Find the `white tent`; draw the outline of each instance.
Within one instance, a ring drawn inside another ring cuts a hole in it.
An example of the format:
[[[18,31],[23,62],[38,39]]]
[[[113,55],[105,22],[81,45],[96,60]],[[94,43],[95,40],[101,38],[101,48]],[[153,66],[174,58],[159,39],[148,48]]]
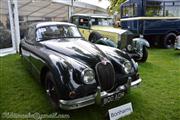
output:
[[[2,54],[11,51],[14,53],[15,50],[18,51],[18,47],[20,39],[19,30],[19,18],[20,20],[20,21],[37,20],[46,20],[46,19],[54,21],[67,21],[73,12],[74,13],[91,13],[105,14],[106,12],[106,10],[97,6],[81,2],[73,2],[73,9],[72,6],[72,0],[0,0],[0,12],[1,20],[3,21],[7,21],[7,18],[3,17],[8,15],[9,17],[10,24],[11,28],[12,40],[13,45],[12,48],[8,49],[3,49],[5,50],[0,49],[0,55],[4,55]]]
[[[37,17],[50,18],[60,20],[67,20],[70,15],[71,10],[71,4],[72,4],[70,0],[19,0],[18,2],[18,6],[19,14],[20,16],[24,16],[28,17],[32,19],[34,19],[30,17],[39,18]],[[106,10],[97,6],[91,5],[86,3],[78,2],[74,2],[73,7],[74,5],[74,13],[95,13],[97,12],[102,13],[106,13]]]

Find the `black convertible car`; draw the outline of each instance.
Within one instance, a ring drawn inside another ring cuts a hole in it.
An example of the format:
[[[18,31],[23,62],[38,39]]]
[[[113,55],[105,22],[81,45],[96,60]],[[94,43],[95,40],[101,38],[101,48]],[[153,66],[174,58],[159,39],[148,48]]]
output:
[[[96,45],[85,40],[83,38],[77,28],[74,24],[59,22],[44,22],[40,23],[35,23],[29,26],[25,37],[20,44],[20,53],[22,57],[23,62],[27,67],[33,74],[38,79],[39,79],[51,101],[54,107],[59,107],[62,109],[68,110],[75,109],[87,106],[93,104],[106,104],[112,101],[117,100],[123,96],[124,94],[128,92],[130,88],[136,86],[140,84],[141,80],[138,73],[138,64],[132,59],[124,52],[118,49],[101,45]]]

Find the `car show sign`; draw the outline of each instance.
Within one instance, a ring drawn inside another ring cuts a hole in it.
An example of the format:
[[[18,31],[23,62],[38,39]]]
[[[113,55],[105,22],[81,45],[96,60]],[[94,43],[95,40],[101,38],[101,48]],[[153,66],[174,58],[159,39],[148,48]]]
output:
[[[121,106],[108,110],[109,114],[110,120],[118,120],[118,119],[128,115],[132,113],[133,111],[132,104],[131,103],[127,103],[127,104]]]

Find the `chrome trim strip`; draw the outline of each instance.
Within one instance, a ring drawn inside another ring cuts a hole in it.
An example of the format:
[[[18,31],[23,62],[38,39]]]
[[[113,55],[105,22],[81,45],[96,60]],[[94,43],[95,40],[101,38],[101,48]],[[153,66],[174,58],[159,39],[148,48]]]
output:
[[[95,95],[91,95],[86,97],[76,99],[74,100],[59,100],[59,107],[62,109],[67,110],[71,110],[80,108],[90,105],[94,104],[95,102],[94,97],[95,99]]]
[[[131,82],[131,87],[134,87],[139,85],[142,81],[142,79],[140,77],[138,80]]]

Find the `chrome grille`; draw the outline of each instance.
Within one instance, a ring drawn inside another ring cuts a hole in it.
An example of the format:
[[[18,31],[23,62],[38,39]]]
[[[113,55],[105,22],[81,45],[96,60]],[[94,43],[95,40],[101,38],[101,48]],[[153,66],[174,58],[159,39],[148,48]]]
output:
[[[114,85],[115,81],[115,75],[114,68],[110,62],[105,62],[107,63],[101,62],[97,64],[96,67],[96,71],[98,79],[100,85],[102,90],[106,90],[107,91],[112,89]]]

